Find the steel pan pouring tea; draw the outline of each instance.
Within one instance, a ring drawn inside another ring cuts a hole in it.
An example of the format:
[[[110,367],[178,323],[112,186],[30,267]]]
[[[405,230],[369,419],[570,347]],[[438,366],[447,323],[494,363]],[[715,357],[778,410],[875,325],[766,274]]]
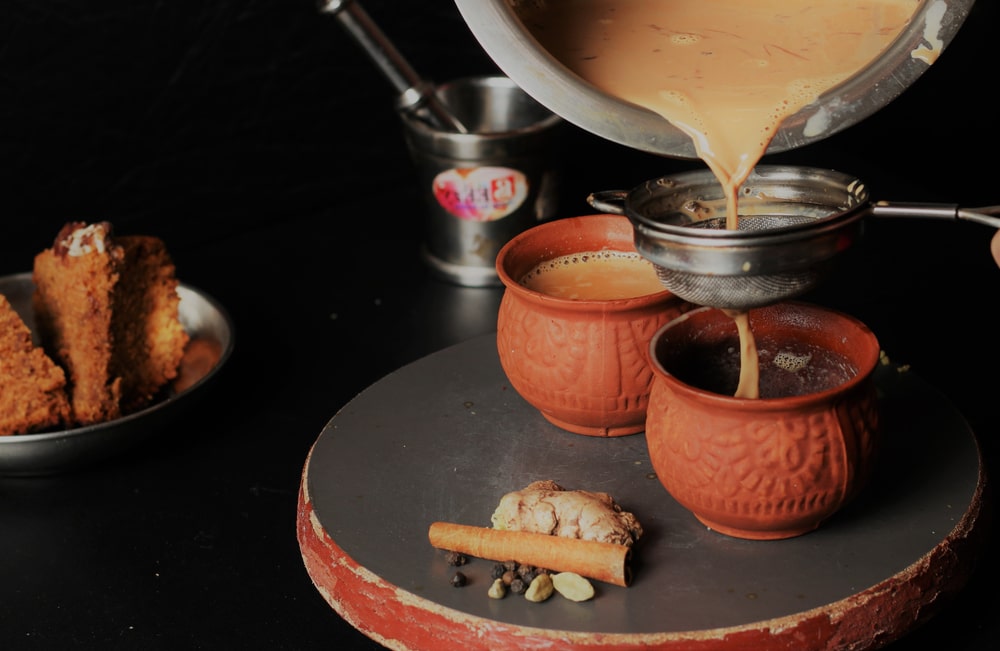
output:
[[[689,135],[641,102],[632,101],[598,86],[579,72],[576,65],[547,47],[547,38],[533,21],[540,11],[556,11],[569,4],[566,0],[455,0],[460,13],[481,45],[507,76],[545,106],[569,122],[607,139],[641,151],[677,158],[700,158]],[[867,65],[781,121],[767,147],[768,154],[789,150],[829,137],[859,122],[887,105],[924,74],[951,42],[974,4],[974,0],[911,0],[912,16],[900,33]],[[656,21],[666,33],[677,23],[672,14]],[[684,3],[660,2],[665,11],[678,11]],[[651,10],[655,2],[633,3]],[[616,10],[619,15],[632,8],[623,4]],[[666,64],[675,56],[662,49]],[[710,3],[686,3],[685,10],[694,5]],[[778,24],[768,16],[766,25]],[[630,68],[635,69],[640,62],[636,60]],[[789,3],[776,3],[781,8]]]
[[[600,195],[590,202],[599,211],[626,213],[635,224],[637,249],[658,266],[666,288],[694,303],[741,312],[805,293],[825,274],[830,261],[859,235],[860,217],[875,211],[860,180],[811,169],[757,168],[764,154],[797,147],[841,130],[887,104],[937,59],[966,16],[972,0],[874,0],[840,3],[805,0],[704,0],[698,3],[662,0],[637,3],[626,0],[509,0],[466,7],[458,3],[475,34],[509,76],[569,120],[610,139],[656,154],[701,158],[712,172],[653,181],[627,195],[624,209]],[[497,32],[511,38],[507,44],[494,40]]]
[[[852,175],[808,166],[758,166],[739,190],[739,229],[726,228],[726,199],[721,185],[708,169],[652,179],[629,191],[612,190],[592,193],[587,202],[600,211],[626,215],[633,224],[636,250],[655,265],[662,284],[674,294],[699,305],[742,311],[769,305],[804,294],[826,277],[838,257],[862,237],[864,217],[888,218],[907,217],[968,221],[1000,229],[1000,206],[970,209],[944,204],[895,203],[871,200],[866,183]]]

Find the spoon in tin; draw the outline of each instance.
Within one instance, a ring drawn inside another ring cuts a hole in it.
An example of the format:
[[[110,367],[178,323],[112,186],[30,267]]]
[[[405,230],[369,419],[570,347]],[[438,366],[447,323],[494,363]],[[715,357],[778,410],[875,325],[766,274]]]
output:
[[[468,133],[468,128],[438,99],[433,85],[421,78],[397,50],[356,0],[319,0],[319,9],[321,13],[335,16],[341,24],[362,47],[393,86],[399,93],[397,108],[402,111],[416,115],[438,129],[451,132]]]

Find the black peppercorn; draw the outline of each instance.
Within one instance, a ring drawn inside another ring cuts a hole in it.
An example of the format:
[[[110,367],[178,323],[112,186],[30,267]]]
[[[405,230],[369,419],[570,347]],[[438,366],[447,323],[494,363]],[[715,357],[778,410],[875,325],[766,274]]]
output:
[[[460,566],[465,565],[468,560],[466,556],[458,552],[453,551],[449,551],[446,555],[446,561],[452,566]]]
[[[462,587],[466,585],[467,581],[467,577],[461,571],[457,571],[452,578],[451,581],[452,586],[457,587]]]

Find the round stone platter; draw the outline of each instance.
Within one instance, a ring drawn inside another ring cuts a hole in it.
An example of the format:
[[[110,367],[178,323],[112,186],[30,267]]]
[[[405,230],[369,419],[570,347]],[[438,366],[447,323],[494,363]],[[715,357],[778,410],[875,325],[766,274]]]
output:
[[[311,449],[303,469],[297,517],[297,539],[309,577],[332,609],[365,635],[393,650],[437,650],[446,639],[465,649],[644,649],[731,650],[755,648],[860,649],[881,647],[917,627],[967,581],[980,537],[978,523],[984,480],[976,437],[949,401],[910,370],[886,364],[876,373],[885,442],[875,476],[860,497],[814,532],[782,541],[751,541],[728,537],[706,528],[672,499],[653,474],[642,433],[610,439],[568,433],[549,423],[508,385],[496,355],[495,335],[484,335],[425,357],[386,376],[353,399],[330,420]],[[502,495],[540,479],[553,479],[564,488],[606,492],[641,521],[645,534],[634,546],[630,587],[595,582],[596,598],[580,604],[556,595],[540,605],[513,594],[499,601],[488,597],[492,561],[475,558],[461,568],[469,583],[460,589],[449,583],[456,570],[427,540],[428,526],[438,520],[486,527]]]

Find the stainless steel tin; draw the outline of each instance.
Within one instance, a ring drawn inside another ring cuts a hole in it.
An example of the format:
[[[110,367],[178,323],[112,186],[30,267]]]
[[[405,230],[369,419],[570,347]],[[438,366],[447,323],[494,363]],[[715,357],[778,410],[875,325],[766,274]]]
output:
[[[468,129],[468,133],[440,130],[411,114],[402,114],[407,143],[414,161],[427,214],[423,254],[432,271],[444,279],[464,286],[500,286],[494,263],[499,250],[511,237],[555,215],[560,172],[558,142],[564,122],[521,90],[513,81],[501,75],[460,79],[439,86],[436,94]]]

